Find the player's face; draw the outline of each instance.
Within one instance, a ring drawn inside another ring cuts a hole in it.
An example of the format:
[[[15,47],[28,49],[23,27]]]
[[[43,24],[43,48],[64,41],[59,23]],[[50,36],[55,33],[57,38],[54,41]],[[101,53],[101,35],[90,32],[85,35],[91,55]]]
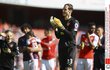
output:
[[[46,31],[44,31],[45,35],[46,36],[47,36],[51,35],[51,31],[44,30]]]
[[[30,29],[29,28],[25,28],[24,31],[24,33],[26,33],[30,31]]]
[[[7,34],[6,32],[6,40],[12,40],[13,38],[13,33],[12,32],[8,32]]]
[[[69,10],[69,6],[67,5],[65,6],[64,7],[62,11],[64,17],[69,16],[71,15],[71,11]]]
[[[92,25],[90,29],[91,32],[94,33],[95,33],[96,27],[95,25]]]
[[[47,36],[49,32],[46,30],[44,32],[45,36]]]
[[[97,33],[99,36],[103,34],[103,29],[101,28],[97,28]]]

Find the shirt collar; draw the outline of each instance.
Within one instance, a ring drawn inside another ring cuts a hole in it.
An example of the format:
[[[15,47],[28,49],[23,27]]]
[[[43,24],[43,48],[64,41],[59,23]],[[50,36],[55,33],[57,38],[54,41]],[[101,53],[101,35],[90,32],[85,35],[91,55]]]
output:
[[[103,35],[102,35],[98,38],[102,39]]]

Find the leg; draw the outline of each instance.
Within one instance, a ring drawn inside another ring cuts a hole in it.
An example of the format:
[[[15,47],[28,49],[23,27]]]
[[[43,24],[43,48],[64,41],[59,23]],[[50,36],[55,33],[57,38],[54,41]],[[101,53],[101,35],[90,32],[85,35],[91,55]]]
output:
[[[38,59],[34,59],[33,63],[34,61],[33,68],[35,70],[40,70],[39,66],[39,62]]]
[[[56,65],[55,58],[49,60],[49,64],[50,70],[55,70]]]
[[[65,70],[66,66],[66,60],[62,59],[63,60],[59,60],[60,70]]]
[[[86,59],[85,62],[85,70],[93,70],[93,59]]]
[[[17,62],[16,66],[18,70],[23,70],[24,67],[23,62],[23,54],[21,53],[20,52],[19,56],[16,57],[16,64]]]
[[[84,59],[80,59],[80,57],[77,62],[77,65],[76,70],[85,70],[84,67]]]
[[[102,64],[101,66],[101,70],[105,70],[105,64]]]
[[[94,70],[100,70],[100,61],[98,53],[99,54],[98,52],[97,54],[97,50],[95,50],[94,59],[93,63],[94,61],[93,66],[94,64],[93,69]]]
[[[30,70],[29,61],[24,61],[24,70]]]
[[[42,59],[42,61],[41,70],[46,70],[45,60]]]

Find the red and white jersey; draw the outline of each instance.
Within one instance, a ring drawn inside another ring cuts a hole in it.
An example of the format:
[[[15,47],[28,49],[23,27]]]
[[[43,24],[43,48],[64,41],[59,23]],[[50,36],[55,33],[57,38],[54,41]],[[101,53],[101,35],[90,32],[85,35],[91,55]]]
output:
[[[43,52],[42,59],[44,59],[48,60],[54,58],[55,58],[56,54],[56,45],[54,41],[55,40],[51,38],[53,37],[49,36],[47,37],[43,39],[42,38],[41,45],[43,49]]]
[[[40,44],[41,40],[36,37],[33,37],[27,40],[27,42],[28,46],[34,48],[34,47],[38,47],[38,44]],[[38,58],[39,57],[37,52],[34,52],[33,55],[34,58]]]
[[[27,43],[29,47],[33,47],[34,49],[34,47],[38,47],[37,44],[38,44],[42,41],[36,37],[33,37],[29,39],[28,38]]]
[[[94,54],[93,50],[89,44],[89,42],[87,38],[86,34],[82,34],[81,38],[81,42],[85,43],[84,44],[84,48],[82,49],[80,49],[79,58],[88,58],[93,59],[93,54]],[[90,34],[90,40],[92,41],[94,46],[96,47],[98,43],[99,37],[94,33],[92,34]]]

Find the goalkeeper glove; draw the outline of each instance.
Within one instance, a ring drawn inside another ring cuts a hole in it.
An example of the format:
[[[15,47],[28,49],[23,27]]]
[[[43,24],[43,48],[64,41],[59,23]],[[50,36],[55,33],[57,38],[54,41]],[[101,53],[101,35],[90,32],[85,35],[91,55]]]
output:
[[[56,28],[57,27],[54,21],[53,16],[50,17],[50,22],[53,28]]]

